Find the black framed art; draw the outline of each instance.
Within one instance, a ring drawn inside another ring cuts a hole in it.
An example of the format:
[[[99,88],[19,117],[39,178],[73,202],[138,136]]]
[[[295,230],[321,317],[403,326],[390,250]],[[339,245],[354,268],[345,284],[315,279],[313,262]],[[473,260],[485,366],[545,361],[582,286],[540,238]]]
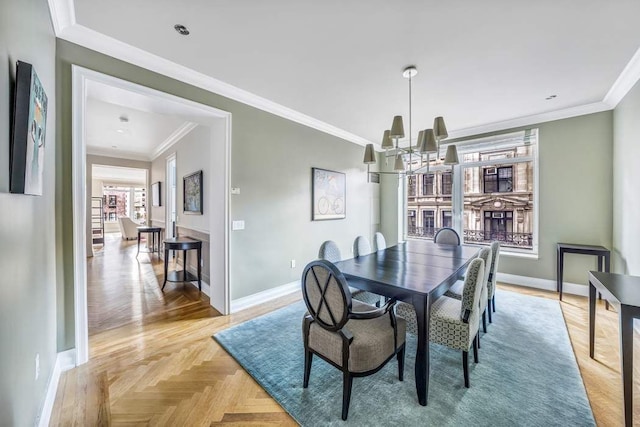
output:
[[[203,214],[203,190],[202,186],[203,180],[203,171],[201,170],[183,177],[183,212],[186,214]]]

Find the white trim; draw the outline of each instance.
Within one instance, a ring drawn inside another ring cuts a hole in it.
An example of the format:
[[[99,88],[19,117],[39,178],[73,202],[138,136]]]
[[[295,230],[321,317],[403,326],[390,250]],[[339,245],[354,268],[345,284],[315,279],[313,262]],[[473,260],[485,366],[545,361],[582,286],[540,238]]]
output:
[[[49,426],[51,415],[57,392],[60,377],[63,372],[73,368],[76,366],[76,353],[74,348],[57,354],[54,366],[48,385],[45,399],[37,425],[41,427]]]
[[[627,64],[602,101],[614,108],[619,103],[634,86],[640,78],[640,47],[631,59]]]
[[[556,292],[557,285],[555,280],[536,278],[503,273],[498,272],[497,276],[498,282],[522,286]],[[563,293],[578,295],[583,296],[588,296],[588,286],[574,283],[563,282]]]
[[[166,150],[167,150],[179,141],[199,125],[197,123],[189,122],[187,121],[179,127],[160,144],[153,152],[150,160],[153,161],[158,157]]]
[[[49,9],[55,34],[59,36],[62,32],[65,29],[76,24],[74,0],[48,0]]]
[[[91,155],[108,157],[113,158],[117,158],[129,160],[134,160],[146,162],[150,162],[149,156],[142,154],[138,152],[134,152],[123,150],[115,150],[106,148],[92,147],[86,147],[86,154]]]
[[[56,36],[60,38],[126,62],[195,86],[292,121],[363,146],[372,142],[366,139],[327,123],[224,82],[184,66],[125,43],[81,25],[76,24],[65,28]]]
[[[232,300],[231,303],[231,313],[234,313],[290,294],[301,291],[300,279],[292,282],[244,297]]]
[[[86,159],[85,117],[86,109],[86,88],[89,81],[97,82],[122,89],[163,102],[171,102],[198,110],[198,116],[203,118],[200,122],[204,124],[221,125],[220,120],[224,120],[225,132],[224,141],[216,141],[222,145],[226,170],[220,171],[224,177],[225,203],[220,214],[224,216],[224,222],[219,233],[223,235],[225,252],[214,256],[214,251],[210,251],[210,263],[212,271],[224,271],[223,276],[215,280],[222,282],[223,286],[215,288],[216,295],[209,295],[211,305],[224,315],[229,313],[230,300],[229,233],[229,206],[231,155],[231,114],[225,111],[139,85],[74,65],[72,65],[72,180],[74,283],[75,327],[76,361],[79,366],[88,360],[88,329],[86,287],[87,283],[86,260]],[[218,158],[210,155],[211,170],[220,170],[216,167]],[[210,229],[213,224],[213,215],[210,215]]]

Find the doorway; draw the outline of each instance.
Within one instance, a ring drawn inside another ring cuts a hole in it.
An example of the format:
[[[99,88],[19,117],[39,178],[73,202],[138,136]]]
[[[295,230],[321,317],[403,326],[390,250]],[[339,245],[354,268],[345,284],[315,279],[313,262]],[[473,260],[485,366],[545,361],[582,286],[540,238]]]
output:
[[[229,313],[230,300],[229,279],[229,210],[231,134],[231,114],[224,111],[93,71],[74,65],[72,69],[72,120],[73,124],[72,141],[72,188],[73,202],[74,292],[76,365],[84,363],[88,360],[87,274],[86,263],[90,205],[87,188],[86,137],[86,123],[87,91],[92,87],[107,87],[113,92],[129,92],[131,103],[139,102],[149,105],[149,101],[164,113],[188,117],[193,127],[184,130],[183,136],[196,126],[203,125],[211,128],[209,139],[211,151],[208,167],[210,171],[210,183],[204,195],[204,208],[208,213],[207,226],[210,237],[209,263],[211,270],[209,281],[217,286],[210,287],[203,282],[203,292],[209,294],[211,306],[224,315]],[[162,145],[157,149],[163,152],[168,147]],[[174,174],[174,188],[178,179]],[[174,205],[178,204],[174,196]]]
[[[177,221],[177,182],[176,178],[177,174],[177,169],[176,154],[174,153],[167,157],[166,173],[167,181],[167,189],[166,198],[167,202],[166,223],[166,227],[165,234],[167,238],[171,238],[176,237],[177,233],[176,227]]]

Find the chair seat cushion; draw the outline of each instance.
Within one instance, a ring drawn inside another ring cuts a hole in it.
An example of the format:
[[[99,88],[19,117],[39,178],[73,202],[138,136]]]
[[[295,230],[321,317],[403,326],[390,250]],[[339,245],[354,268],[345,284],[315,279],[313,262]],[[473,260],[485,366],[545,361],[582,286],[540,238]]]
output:
[[[348,321],[344,327],[353,334],[353,340],[349,347],[349,372],[366,372],[377,368],[395,353],[394,342],[394,331],[391,325],[390,316],[387,314],[374,319],[358,320],[353,319]],[[309,334],[309,347],[338,365],[342,366],[342,339],[339,333],[326,330],[314,322],[310,325]],[[406,324],[403,319],[397,318],[397,345],[398,349],[405,341]],[[375,310],[375,307],[353,300],[352,307],[354,312],[359,312]]]
[[[454,349],[468,351],[472,343],[478,325],[472,325],[477,322],[464,323],[460,316],[462,305],[461,300],[456,299],[445,296],[442,296],[435,301],[431,307],[430,320],[430,328],[429,341],[436,343],[441,344]]]
[[[350,287],[351,294],[353,299],[370,305],[374,305],[382,300],[382,296],[366,291]]]
[[[464,282],[463,280],[459,280],[444,294],[449,297],[460,300],[462,299],[462,295],[464,287]]]

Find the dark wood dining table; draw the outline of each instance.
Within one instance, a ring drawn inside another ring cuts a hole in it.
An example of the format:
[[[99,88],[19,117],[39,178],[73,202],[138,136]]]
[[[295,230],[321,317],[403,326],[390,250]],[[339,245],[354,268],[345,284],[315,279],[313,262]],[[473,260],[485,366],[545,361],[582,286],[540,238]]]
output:
[[[412,304],[416,313],[418,330],[415,369],[415,377],[418,400],[421,405],[427,406],[429,381],[429,314],[432,303],[449,289],[464,273],[470,261],[478,255],[480,248],[476,246],[462,246],[439,244],[422,240],[408,240],[397,245],[363,256],[338,262],[335,264],[345,276],[351,286]]]

